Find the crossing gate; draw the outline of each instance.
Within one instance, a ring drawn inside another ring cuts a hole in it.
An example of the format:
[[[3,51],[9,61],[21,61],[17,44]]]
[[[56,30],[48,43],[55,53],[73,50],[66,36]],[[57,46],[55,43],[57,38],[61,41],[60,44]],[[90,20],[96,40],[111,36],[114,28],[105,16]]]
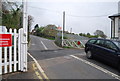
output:
[[[27,46],[24,48],[26,44],[24,41],[24,37],[23,28],[21,28],[21,30],[20,28],[18,32],[16,29],[11,29],[7,30],[7,29],[3,32],[1,33],[4,34],[11,34],[12,36],[12,46],[8,47],[0,47],[0,75],[13,72],[20,71],[27,71],[27,57],[26,52],[27,54]],[[24,49],[25,49],[26,49],[25,51]]]
[[[76,40],[64,39],[63,41],[63,45],[68,47],[79,48],[84,48],[85,46],[81,40]],[[78,43],[79,41],[79,45]]]

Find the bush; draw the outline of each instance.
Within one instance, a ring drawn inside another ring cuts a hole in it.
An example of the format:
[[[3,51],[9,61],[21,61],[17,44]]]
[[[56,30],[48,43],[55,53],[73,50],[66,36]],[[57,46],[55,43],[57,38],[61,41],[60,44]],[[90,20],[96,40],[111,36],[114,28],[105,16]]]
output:
[[[64,36],[63,39],[68,39],[68,38]],[[62,36],[59,38],[62,39]]]

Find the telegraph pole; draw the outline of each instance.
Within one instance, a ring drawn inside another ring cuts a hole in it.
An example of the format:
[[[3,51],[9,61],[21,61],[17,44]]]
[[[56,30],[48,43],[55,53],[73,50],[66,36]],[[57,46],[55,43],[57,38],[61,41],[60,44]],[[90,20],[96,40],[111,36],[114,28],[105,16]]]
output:
[[[72,33],[72,28],[70,28],[70,33]]]
[[[63,13],[63,34],[65,31],[65,10]]]
[[[27,53],[28,47],[27,49],[28,40],[27,42],[28,35],[27,31],[28,33],[28,18],[27,14],[28,16],[27,11],[27,0],[23,0],[23,40],[25,41],[22,42],[23,46],[23,52],[24,52],[23,56],[22,60],[23,58],[23,66],[25,67],[22,67],[23,72],[26,72],[27,70]]]
[[[65,10],[63,13],[63,25],[62,36],[62,48],[63,46],[63,42],[64,38],[65,26]]]

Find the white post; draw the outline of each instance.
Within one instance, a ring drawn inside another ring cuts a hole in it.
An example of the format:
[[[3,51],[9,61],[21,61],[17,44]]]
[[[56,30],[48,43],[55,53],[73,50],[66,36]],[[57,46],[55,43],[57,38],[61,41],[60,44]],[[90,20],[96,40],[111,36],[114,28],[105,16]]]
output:
[[[2,47],[0,47],[0,76],[2,73]],[[2,30],[0,28],[0,34],[2,33]],[[2,37],[1,35],[0,35],[0,40]],[[2,27],[2,26],[1,25],[1,27]],[[0,44],[1,44],[1,43],[0,42]]]
[[[9,47],[9,72],[12,72],[12,47],[13,46]],[[12,34],[12,29],[10,29],[10,34]]]
[[[14,29],[14,71],[18,70],[17,69],[16,66],[17,68],[16,63],[16,59],[17,57],[16,58],[17,54],[17,50],[16,52],[17,48],[17,44],[16,46],[17,42],[17,40],[16,29]]]
[[[0,76],[2,73],[2,47],[0,47]],[[0,37],[1,39],[1,35]]]
[[[20,65],[21,67],[21,60],[20,62],[21,58],[20,56],[21,52],[21,29],[19,29],[18,34],[18,70],[21,70]]]
[[[23,41],[23,28],[20,29],[20,33],[19,37],[20,41],[19,40],[20,43],[19,48],[20,46],[19,50],[19,54],[20,52],[19,57],[20,55],[19,59],[20,63],[19,64],[20,71],[23,71],[24,69],[24,47],[23,49],[24,43],[22,43]]]
[[[26,22],[28,22],[27,9],[27,0],[24,0],[23,5],[23,42],[22,40],[23,48],[23,67],[24,65],[23,70],[24,72],[27,71],[27,43],[28,43],[27,39],[28,35],[27,37],[28,33],[27,35],[28,29],[28,23]]]
[[[62,29],[62,48],[63,46],[63,27]]]
[[[7,47],[4,47],[4,73],[5,73],[9,72],[7,70]],[[4,31],[6,35],[7,31],[7,30]]]
[[[0,80],[2,80],[2,47],[0,47]],[[0,36],[0,40],[2,38],[1,34]],[[0,29],[0,35],[2,31]]]

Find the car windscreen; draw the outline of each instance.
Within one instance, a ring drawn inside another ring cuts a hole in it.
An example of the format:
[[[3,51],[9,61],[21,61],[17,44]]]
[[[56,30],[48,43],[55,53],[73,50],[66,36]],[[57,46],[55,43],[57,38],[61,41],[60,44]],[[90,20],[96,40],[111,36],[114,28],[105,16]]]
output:
[[[93,44],[97,41],[94,39],[92,39],[88,41],[88,43]]]
[[[120,42],[116,41],[114,41],[115,45],[120,49]]]

